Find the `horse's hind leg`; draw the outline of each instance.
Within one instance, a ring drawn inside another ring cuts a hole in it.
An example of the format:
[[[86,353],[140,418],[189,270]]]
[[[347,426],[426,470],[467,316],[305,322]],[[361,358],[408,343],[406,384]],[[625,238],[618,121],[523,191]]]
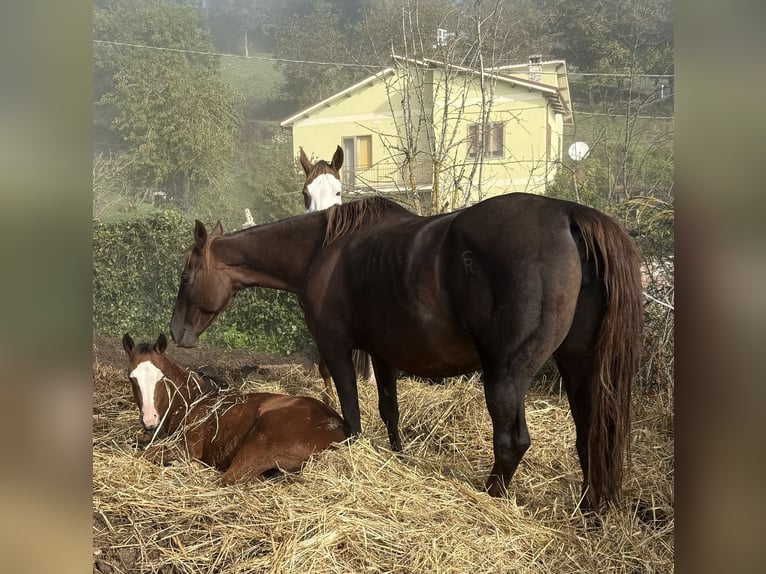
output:
[[[306,457],[302,458],[290,450],[297,445],[287,445],[279,443],[279,437],[271,433],[259,433],[250,435],[234,456],[228,468],[221,477],[219,484],[224,487],[237,482],[256,481],[267,471],[278,468],[289,472],[300,469]]]
[[[486,484],[486,491],[493,496],[501,496],[505,491],[523,456],[531,444],[526,424],[524,399],[530,381],[566,336],[575,307],[575,298],[562,295],[577,290],[570,284],[579,278],[575,275],[571,280],[567,275],[559,282],[546,285],[538,291],[529,286],[523,291],[518,289],[513,301],[506,305],[495,307],[492,322],[476,333],[475,340],[484,372],[484,386],[486,403],[493,425],[494,464]],[[548,304],[554,297],[544,298],[543,293],[561,294],[556,305]],[[539,309],[532,306],[535,301],[539,302]]]
[[[591,394],[590,383],[592,368],[592,361],[591,357],[578,358],[566,357],[558,353],[554,355],[568,398],[576,431],[576,448],[583,476],[582,493],[585,497],[587,490],[587,479],[589,471],[588,446],[591,410]],[[586,497],[583,502],[584,508],[590,507],[589,501]]]
[[[235,457],[228,469],[222,475],[219,481],[219,486],[227,486],[239,482],[252,481],[256,480],[267,471],[276,467],[272,462],[266,463],[248,462],[241,458]]]
[[[600,323],[602,318],[602,287],[594,282],[586,281],[578,299],[577,310],[571,328],[564,341],[553,355],[560,372],[567,395],[576,429],[576,448],[583,476],[582,493],[584,497],[583,508],[588,510],[592,505],[587,495],[589,471],[589,462],[588,445],[591,429],[592,382],[594,375],[594,357]]]
[[[493,443],[494,463],[485,487],[489,495],[498,497],[504,495],[509,483],[521,460],[531,443],[525,419],[524,398],[531,376],[515,365],[492,364],[488,360],[484,365],[484,385],[485,397],[493,428]]]

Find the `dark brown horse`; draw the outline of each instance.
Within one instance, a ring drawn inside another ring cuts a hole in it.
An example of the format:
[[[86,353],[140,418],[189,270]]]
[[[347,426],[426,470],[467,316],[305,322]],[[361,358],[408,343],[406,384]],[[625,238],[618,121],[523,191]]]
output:
[[[135,344],[129,333],[123,336],[123,346],[129,357],[128,373],[144,429],[163,436],[181,432],[190,457],[224,472],[219,482],[224,486],[238,481],[256,479],[269,470],[297,471],[313,453],[346,440],[343,419],[324,403],[312,398],[266,393],[243,394],[235,391],[222,391],[209,379],[182,367],[165,354],[168,339],[161,333],[156,342]]]
[[[299,160],[306,177],[302,190],[306,211],[311,212],[323,210],[342,203],[342,186],[340,176],[340,170],[343,164],[344,157],[342,148],[338,145],[330,161],[320,160],[312,163],[300,147]],[[354,350],[352,355],[355,371],[363,380],[369,381],[373,380],[372,366],[370,356],[366,353]],[[331,374],[325,362],[320,358],[318,366],[325,385],[325,393],[329,400],[334,400]]]
[[[195,225],[193,245],[187,250],[170,329],[176,344],[190,348],[240,288],[256,285],[292,291],[299,297],[308,327],[335,381],[342,411],[350,436],[362,432],[351,349],[363,349],[371,355],[377,381],[380,410],[393,450],[400,450],[395,369],[426,377],[450,376],[482,368],[486,402],[493,425],[494,463],[485,487],[493,497],[503,494],[530,442],[525,420],[524,397],[530,380],[549,356],[553,355],[561,372],[576,427],[576,445],[583,474],[584,507],[594,508],[618,495],[629,438],[630,385],[638,367],[642,324],[642,301],[639,254],[624,230],[611,218],[586,206],[529,194],[511,194],[488,199],[462,211],[430,217],[420,217],[385,199],[371,198],[225,235],[218,223],[210,235],[199,221]]]

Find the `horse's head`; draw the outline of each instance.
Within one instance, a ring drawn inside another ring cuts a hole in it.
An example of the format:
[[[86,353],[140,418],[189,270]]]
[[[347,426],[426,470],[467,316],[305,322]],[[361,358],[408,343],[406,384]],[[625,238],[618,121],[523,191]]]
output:
[[[194,244],[186,251],[184,265],[181,272],[179,289],[170,324],[171,336],[177,345],[183,347],[195,347],[199,336],[228,305],[235,292],[227,273],[221,272],[220,265],[211,254],[211,242],[224,233],[219,221],[209,236],[201,221],[195,221]]]
[[[128,373],[132,388],[134,399],[140,410],[140,420],[145,430],[154,430],[158,427],[169,407],[170,400],[167,387],[164,383],[165,375],[162,369],[163,363],[163,354],[167,347],[167,338],[161,333],[155,343],[140,343],[136,345],[130,335],[126,333],[123,338],[123,347],[128,355],[129,359]]]
[[[333,205],[342,204],[341,193],[342,189],[339,171],[343,162],[343,149],[338,145],[330,163],[320,160],[312,164],[301,147],[299,161],[306,175],[306,179],[302,191],[307,212],[324,210]]]

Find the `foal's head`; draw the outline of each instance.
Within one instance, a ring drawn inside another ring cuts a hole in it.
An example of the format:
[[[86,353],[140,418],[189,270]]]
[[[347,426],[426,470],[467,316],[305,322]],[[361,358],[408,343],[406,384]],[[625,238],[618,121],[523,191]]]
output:
[[[129,359],[128,373],[132,388],[134,399],[140,410],[140,420],[145,430],[155,430],[160,424],[170,405],[169,389],[165,383],[164,362],[163,354],[167,347],[167,338],[161,333],[155,343],[140,343],[136,345],[130,335],[126,333],[123,338],[123,347],[128,355]]]
[[[222,265],[215,260],[211,252],[210,244],[217,237],[224,233],[219,221],[209,235],[201,221],[195,221],[194,244],[186,251],[184,263],[181,273],[179,289],[170,324],[171,336],[179,347],[195,347],[199,336],[228,305],[235,293],[229,276]]]
[[[324,210],[333,205],[342,204],[341,193],[342,189],[339,170],[340,171],[343,161],[343,149],[338,145],[330,163],[320,160],[312,164],[301,147],[299,161],[306,175],[306,179],[302,191],[307,212]]]

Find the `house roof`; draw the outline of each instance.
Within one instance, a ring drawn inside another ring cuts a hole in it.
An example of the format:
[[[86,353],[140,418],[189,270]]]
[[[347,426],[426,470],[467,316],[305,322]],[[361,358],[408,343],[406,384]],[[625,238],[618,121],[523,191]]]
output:
[[[313,105],[300,111],[294,115],[284,120],[279,124],[283,127],[289,126],[302,117],[308,117],[311,113],[328,106],[334,102],[383,77],[392,74],[396,69],[389,67],[377,73],[367,77],[353,85]]]
[[[571,94],[570,90],[566,62],[563,60],[557,59],[537,62],[542,68],[551,67],[555,69],[556,79],[555,83],[559,90],[564,110],[565,122],[572,122],[572,115]],[[514,75],[520,73],[528,73],[529,63],[521,63],[517,64],[504,65],[494,69],[500,73]],[[543,71],[542,74],[549,74],[552,72],[547,72]],[[543,82],[550,85],[551,82]]]
[[[511,73],[505,73],[505,70],[520,69],[526,69],[528,64],[521,64],[505,66],[483,71],[484,75],[513,86],[518,86],[541,92],[553,105],[554,110],[564,115],[565,123],[572,122],[571,104],[565,64],[562,60],[543,63],[563,63],[564,88],[558,80],[556,87],[543,83],[517,77]],[[279,124],[283,127],[291,126],[302,117],[308,117],[314,112],[324,107],[328,107],[334,102],[385,76],[395,73],[396,67],[388,67],[377,73],[367,77],[353,85],[305,109],[286,119]],[[445,67],[449,69],[470,74],[479,75],[483,73],[478,69],[446,63],[426,58],[416,59],[393,55],[396,64],[413,64],[433,68]]]
[[[572,124],[571,102],[565,62],[561,60],[540,62],[541,65],[552,64],[563,71],[557,75],[555,86],[544,82],[538,82],[513,75],[513,71],[528,69],[529,64],[525,63],[509,65],[488,69],[484,74],[497,80],[515,86],[520,86],[539,91],[552,102],[554,110],[563,115],[565,123]],[[393,55],[394,60],[419,65],[424,65],[432,68],[443,67],[477,75],[482,74],[479,69],[440,62],[426,58],[419,60]]]

